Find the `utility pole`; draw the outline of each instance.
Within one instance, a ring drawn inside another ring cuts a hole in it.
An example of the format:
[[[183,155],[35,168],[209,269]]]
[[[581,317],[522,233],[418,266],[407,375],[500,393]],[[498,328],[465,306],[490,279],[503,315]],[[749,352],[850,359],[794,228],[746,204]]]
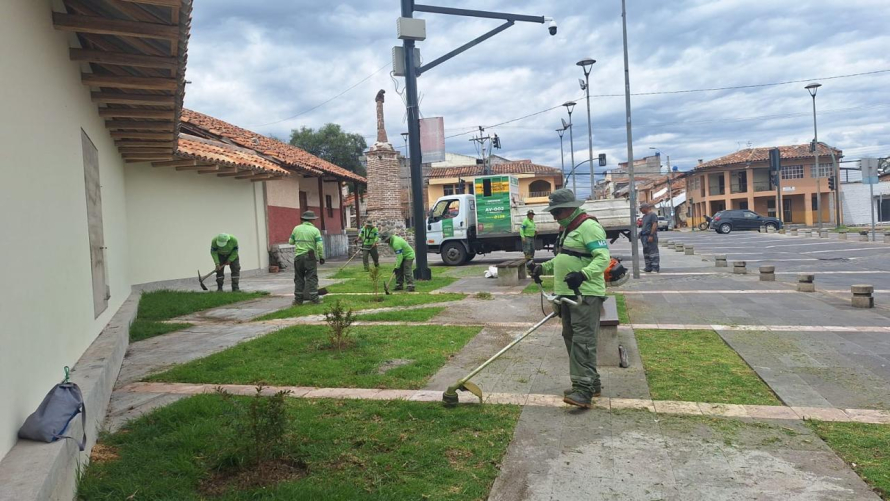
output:
[[[668,195],[670,199],[670,224],[669,228],[672,229],[676,227],[675,218],[675,209],[673,200],[672,179],[672,169],[671,164],[670,157],[668,154],[667,159],[667,166],[669,171],[668,176],[668,183],[669,187],[668,191]]]
[[[629,72],[627,35],[626,8],[626,0],[622,0],[623,45],[624,55],[625,94],[626,108],[626,124],[628,167],[629,182],[630,220],[630,225],[632,256],[632,272],[633,278],[640,279],[639,260],[638,237],[636,222],[636,191],[634,173],[634,163],[632,137],[632,127]]]
[[[816,112],[816,97],[817,91],[821,84],[813,83],[805,87],[811,95],[812,99],[814,130],[813,150],[815,175],[814,176],[817,180],[817,199],[818,227],[820,231],[823,226],[822,221],[821,198],[821,188],[819,167],[818,138]]]
[[[589,76],[593,65],[597,61],[590,58],[586,58],[575,64],[581,67],[585,76],[585,80],[580,83],[586,92],[586,101],[587,109],[589,149],[590,184],[590,200],[595,199],[594,195],[595,177],[592,149],[592,134],[591,115],[590,92]]]
[[[564,158],[563,140],[563,136],[565,131],[565,127],[561,129],[556,129],[560,139],[561,164],[563,184],[562,182],[564,188],[565,186],[566,179]]]

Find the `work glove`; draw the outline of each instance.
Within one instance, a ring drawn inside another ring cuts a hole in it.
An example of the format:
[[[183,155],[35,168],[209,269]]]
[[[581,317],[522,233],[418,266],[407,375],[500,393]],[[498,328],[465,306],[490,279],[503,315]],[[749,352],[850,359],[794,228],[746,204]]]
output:
[[[535,279],[539,278],[543,273],[543,266],[536,264],[532,263],[528,265],[528,270],[531,277]]]
[[[583,282],[587,280],[586,276],[580,271],[571,272],[566,275],[564,279],[569,288],[573,290],[577,289],[581,286]]]
[[[320,259],[319,260],[319,264],[323,265],[325,264],[325,260],[326,259],[322,258]]]

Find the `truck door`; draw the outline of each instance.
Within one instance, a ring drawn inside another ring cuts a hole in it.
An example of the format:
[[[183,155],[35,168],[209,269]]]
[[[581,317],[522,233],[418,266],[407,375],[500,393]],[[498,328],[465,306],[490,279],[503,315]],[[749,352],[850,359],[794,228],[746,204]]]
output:
[[[453,199],[440,199],[430,212],[428,219],[427,237],[429,245],[440,246],[443,241],[456,238],[466,238],[466,232],[465,211],[461,211],[461,203],[460,199],[455,198]]]

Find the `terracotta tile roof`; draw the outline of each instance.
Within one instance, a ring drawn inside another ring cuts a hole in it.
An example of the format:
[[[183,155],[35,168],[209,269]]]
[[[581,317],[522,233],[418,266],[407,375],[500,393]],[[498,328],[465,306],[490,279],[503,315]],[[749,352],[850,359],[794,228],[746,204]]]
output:
[[[561,175],[561,170],[556,168],[531,163],[530,161],[513,162],[496,164],[491,165],[491,171],[492,175],[521,174]],[[462,177],[481,176],[483,169],[483,165],[466,165],[462,166],[431,168],[430,178]]]
[[[769,158],[769,151],[775,147],[762,147],[760,148],[749,148],[697,165],[694,170],[700,170],[715,167],[760,162],[768,162]],[[810,144],[800,144],[802,145],[778,146],[782,160],[805,159],[813,159],[813,154],[810,150]],[[826,156],[830,158],[832,149],[838,157],[842,154],[841,150],[820,143],[818,147],[819,157]]]
[[[195,127],[215,136],[229,140],[238,145],[281,161],[285,168],[303,171],[315,175],[322,173],[344,180],[355,181],[362,183],[367,183],[367,179],[315,156],[299,148],[239,127],[201,113],[187,109],[182,109],[181,122]]]
[[[177,157],[192,158],[211,163],[272,174],[280,176],[289,176],[290,172],[258,154],[254,151],[218,141],[200,138],[185,134],[180,134],[177,152]]]

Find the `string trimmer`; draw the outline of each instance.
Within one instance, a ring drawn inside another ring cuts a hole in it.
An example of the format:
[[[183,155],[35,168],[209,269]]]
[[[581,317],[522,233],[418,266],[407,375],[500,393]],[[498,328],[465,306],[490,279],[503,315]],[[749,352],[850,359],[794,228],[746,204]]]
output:
[[[480,387],[469,381],[473,377],[502,355],[558,314],[554,311],[547,315],[533,326],[486,361],[447,389],[443,394],[443,404],[447,407],[454,407],[460,402],[457,394],[457,390],[466,391],[470,392],[479,398],[481,404],[483,401],[483,395]],[[577,305],[581,297],[580,292],[576,289],[574,291],[576,295],[576,301],[553,294],[547,294],[543,288],[540,276],[536,276],[535,280],[540,290],[541,296],[552,303],[561,304]]]
[[[345,269],[357,255],[367,249],[363,248],[359,248],[345,264],[338,269],[336,273],[338,273]]]

